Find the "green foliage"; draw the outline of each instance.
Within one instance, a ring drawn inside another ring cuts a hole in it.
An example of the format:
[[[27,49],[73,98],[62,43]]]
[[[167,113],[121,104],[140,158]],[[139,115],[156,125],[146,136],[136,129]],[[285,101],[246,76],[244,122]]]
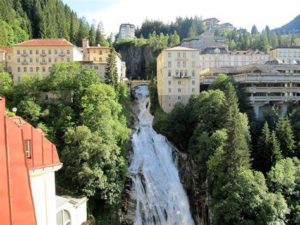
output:
[[[116,89],[114,90],[118,90],[118,76],[116,62],[116,53],[114,49],[111,49],[110,52],[109,57],[108,55],[107,63],[105,71],[104,80],[106,84],[110,84]]]
[[[280,117],[276,128],[276,134],[280,143],[281,150],[283,155],[286,157],[291,157],[295,155],[295,151],[294,153],[295,147],[295,143],[294,136],[292,128],[290,121],[287,117]]]
[[[13,82],[10,74],[5,72],[0,72],[0,95],[4,95],[4,96],[9,94],[12,89]]]
[[[265,122],[260,136],[258,141],[258,145],[254,153],[254,167],[259,170],[265,173],[269,171],[271,167],[275,165],[277,161],[279,161],[282,157],[279,143],[276,136],[274,130],[272,133],[270,130],[267,122]]]
[[[291,159],[292,158],[287,158],[278,162],[271,170],[268,175],[268,181],[270,189],[275,192],[280,193],[284,196],[287,201],[289,207],[291,211],[288,217],[288,224],[294,225],[299,224],[300,220],[300,164],[299,159],[295,158]]]
[[[22,78],[9,92],[5,93],[9,103],[9,108],[18,107],[17,115],[21,116],[29,122],[43,129],[49,137],[57,146],[61,160],[64,164],[57,177],[57,184],[61,194],[87,195],[92,203],[103,205],[107,210],[118,206],[123,189],[126,170],[124,154],[129,136],[127,125],[126,111],[123,104],[127,103],[126,88],[121,85],[118,93],[111,85],[102,83],[97,73],[93,70],[85,68],[76,63],[60,63],[54,65],[50,74],[46,77],[35,76]],[[8,74],[1,74],[0,81],[9,84],[6,80]],[[44,96],[48,94],[48,100],[44,102]]]

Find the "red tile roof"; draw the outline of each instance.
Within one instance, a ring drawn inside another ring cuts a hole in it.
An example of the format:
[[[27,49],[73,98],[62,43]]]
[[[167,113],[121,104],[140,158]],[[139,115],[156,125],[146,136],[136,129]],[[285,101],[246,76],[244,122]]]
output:
[[[11,48],[0,48],[0,52],[13,53],[13,49]]]
[[[1,207],[0,214],[0,225],[36,225],[36,220],[32,193],[30,184],[29,169],[34,169],[57,165],[61,165],[58,156],[55,145],[50,142],[39,129],[36,129],[19,117],[11,118],[5,115],[5,99],[0,96],[0,185],[0,203]],[[31,158],[26,158],[25,153],[25,140],[31,140]]]
[[[26,41],[16,44],[15,46],[48,46],[72,46],[74,45],[65,39],[32,39],[27,41]]]

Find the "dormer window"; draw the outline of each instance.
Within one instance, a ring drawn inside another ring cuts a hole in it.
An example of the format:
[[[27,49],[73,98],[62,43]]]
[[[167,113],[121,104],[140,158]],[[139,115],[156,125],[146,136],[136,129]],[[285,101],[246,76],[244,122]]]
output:
[[[31,140],[25,140],[24,143],[25,152],[26,158],[31,158]]]

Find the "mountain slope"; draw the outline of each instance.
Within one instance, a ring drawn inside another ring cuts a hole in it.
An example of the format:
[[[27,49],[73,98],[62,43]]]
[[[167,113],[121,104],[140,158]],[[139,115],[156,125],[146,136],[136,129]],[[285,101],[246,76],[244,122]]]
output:
[[[273,30],[276,32],[285,34],[290,33],[300,33],[300,15],[299,15],[290,22],[285,25],[284,25],[281,27]]]
[[[80,44],[82,37],[87,37],[90,29],[89,25],[83,18],[78,18],[77,14],[60,0],[0,0],[0,46],[10,46],[18,42],[31,38],[65,38],[76,44]]]

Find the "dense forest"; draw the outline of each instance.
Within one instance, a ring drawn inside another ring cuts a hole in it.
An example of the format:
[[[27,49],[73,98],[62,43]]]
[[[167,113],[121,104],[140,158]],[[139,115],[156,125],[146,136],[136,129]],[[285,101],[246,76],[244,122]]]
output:
[[[180,150],[188,155],[188,160],[193,166],[194,175],[189,174],[185,176],[188,181],[193,210],[199,212],[196,208],[197,199],[205,197],[210,199],[209,208],[213,216],[212,224],[235,225],[250,224],[248,225],[284,224],[295,225],[300,223],[300,157],[299,135],[300,107],[296,105],[292,106],[286,116],[281,114],[276,108],[271,108],[261,119],[256,119],[248,102],[239,85],[225,75],[219,75],[218,79],[205,91],[199,95],[192,97],[187,105],[177,104],[173,110],[168,114],[161,111],[156,103],[154,127],[160,132],[168,137]],[[206,215],[205,221],[209,224],[210,217]],[[152,94],[152,101],[156,101],[155,94]]]
[[[83,18],[79,18],[76,13],[72,10],[60,0],[0,0],[0,46],[11,46],[16,43],[32,38],[64,38],[81,47],[82,38],[89,38],[91,45],[97,44],[108,45],[108,44],[103,35],[103,28],[101,23],[91,25]]]

